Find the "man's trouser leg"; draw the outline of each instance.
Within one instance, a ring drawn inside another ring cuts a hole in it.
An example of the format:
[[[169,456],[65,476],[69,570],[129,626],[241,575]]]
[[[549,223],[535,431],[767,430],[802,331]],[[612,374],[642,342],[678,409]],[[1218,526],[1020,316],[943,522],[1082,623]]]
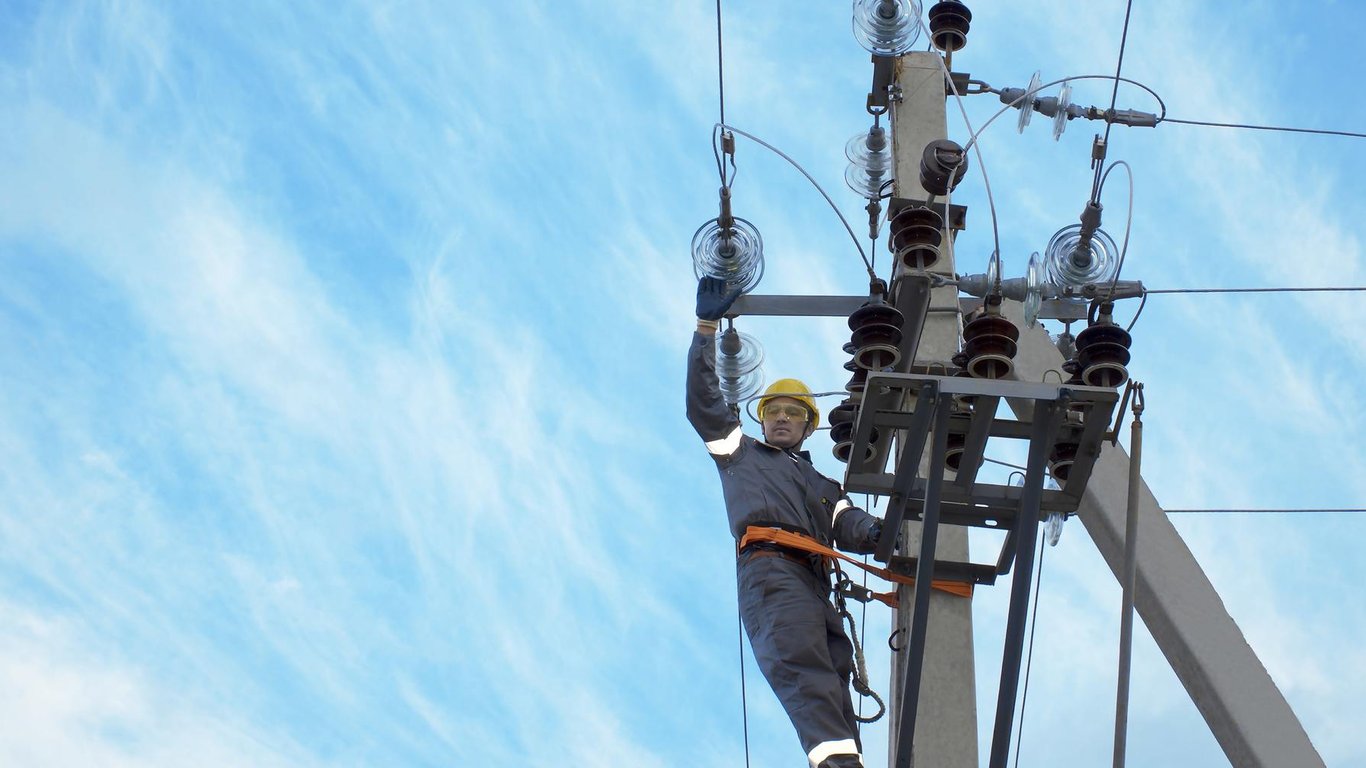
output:
[[[800,564],[782,557],[742,557],[739,566],[739,600],[743,621],[759,667],[788,714],[812,766],[829,765],[862,765],[857,757],[861,752],[848,686],[853,651],[827,598],[829,587],[824,578]]]

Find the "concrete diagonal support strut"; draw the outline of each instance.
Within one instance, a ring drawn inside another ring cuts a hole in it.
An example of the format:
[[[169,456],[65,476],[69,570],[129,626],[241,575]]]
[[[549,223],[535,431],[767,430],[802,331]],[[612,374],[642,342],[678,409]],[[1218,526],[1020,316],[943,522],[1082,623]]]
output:
[[[1202,569],[1144,482],[1140,492],[1136,597],[1137,611],[1234,768],[1312,768],[1325,765],[1293,711],[1231,616]],[[1117,579],[1123,569],[1125,520],[1129,461],[1124,449],[1106,444],[1088,484],[1078,514],[1084,526]],[[1024,381],[1041,381],[1046,370],[1061,370],[1062,358],[1042,327],[1022,330],[1015,376]],[[1019,327],[1024,328],[1018,305],[1007,301],[1007,312]]]

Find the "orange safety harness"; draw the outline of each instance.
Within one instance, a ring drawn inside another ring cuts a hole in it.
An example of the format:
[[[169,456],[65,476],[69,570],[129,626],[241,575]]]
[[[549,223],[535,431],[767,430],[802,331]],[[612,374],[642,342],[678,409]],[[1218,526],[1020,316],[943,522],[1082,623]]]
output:
[[[743,549],[751,544],[763,542],[818,555],[829,559],[845,561],[889,582],[914,586],[915,578],[895,573],[884,568],[866,564],[822,544],[808,536],[777,528],[757,526],[748,526],[739,544],[739,548]],[[930,588],[968,599],[973,596],[974,584],[946,579],[933,579]],[[895,591],[882,593],[872,593],[871,597],[893,608],[899,607]]]

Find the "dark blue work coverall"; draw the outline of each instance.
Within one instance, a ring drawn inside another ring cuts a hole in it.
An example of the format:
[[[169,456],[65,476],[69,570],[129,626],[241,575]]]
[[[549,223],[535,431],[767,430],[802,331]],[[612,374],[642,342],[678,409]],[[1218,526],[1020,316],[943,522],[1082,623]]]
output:
[[[831,581],[820,559],[798,552],[769,547],[750,547],[738,554],[738,596],[742,619],[758,664],[791,719],[812,768],[839,768],[861,766],[861,746],[849,686],[853,652],[831,598]],[[739,541],[748,525],[771,526],[804,533],[821,542],[855,552],[872,552],[880,520],[851,504],[837,482],[817,472],[806,453],[783,450],[743,434],[739,418],[724,402],[715,368],[715,336],[695,332],[689,353],[687,381],[687,414],[719,469],[732,534]]]

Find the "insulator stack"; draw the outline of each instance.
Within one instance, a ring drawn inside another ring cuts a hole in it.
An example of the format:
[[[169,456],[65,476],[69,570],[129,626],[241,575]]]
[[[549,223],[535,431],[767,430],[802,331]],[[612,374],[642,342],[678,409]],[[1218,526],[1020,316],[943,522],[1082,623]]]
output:
[[[999,307],[1000,296],[988,297],[983,312],[964,326],[964,349],[953,359],[974,378],[1001,379],[1007,377],[1013,369],[1013,359],[1017,351],[1019,331],[1011,321],[1001,315]]]
[[[956,472],[960,469],[963,455],[965,451],[966,439],[966,435],[959,433],[952,433],[946,436],[946,441],[947,448],[945,456],[945,463],[948,468]]]
[[[692,251],[695,277],[712,276],[724,280],[729,290],[738,289],[745,293],[752,292],[764,274],[763,243],[757,228],[745,219],[733,217],[729,226],[723,226],[717,218],[704,223],[695,233],[692,242]]]
[[[890,219],[890,249],[907,269],[926,270],[936,263],[939,258],[944,229],[942,216],[930,208],[922,206],[910,206],[899,209]]]
[[[847,321],[852,332],[851,343],[855,346],[854,361],[857,366],[869,370],[881,370],[896,365],[901,355],[899,347],[902,337],[903,315],[898,309],[883,302],[880,297],[876,297],[853,312]]]
[[[975,395],[956,394],[952,397],[955,403],[961,411],[970,411],[975,400]],[[972,377],[970,373],[965,369],[960,369],[952,374],[956,377]],[[957,364],[962,353],[955,356],[955,364]],[[961,362],[966,362],[966,357],[961,357]]]
[[[845,388],[855,400],[861,397],[866,387],[866,382],[869,371],[865,368],[860,367],[852,358],[843,365],[845,369],[851,372],[850,380],[845,384]]]
[[[931,195],[945,195],[959,184],[966,173],[968,166],[968,159],[963,147],[950,139],[938,139],[928,143],[923,151],[920,172],[921,185]]]
[[[1077,361],[1082,382],[1087,385],[1113,388],[1121,386],[1128,380],[1127,363],[1131,360],[1130,349],[1132,339],[1129,333],[1111,320],[1110,315],[1112,305],[1107,302],[1101,305],[1100,317],[1087,328],[1079,333],[1076,339]]]
[[[1078,448],[1078,443],[1064,442],[1055,445],[1050,452],[1048,461],[1050,473],[1061,483],[1067,480],[1070,469],[1074,462]]]
[[[1091,283],[1103,283],[1112,279],[1118,267],[1119,249],[1112,238],[1103,229],[1088,229],[1081,224],[1075,224],[1061,229],[1052,237],[1045,251],[1044,264],[1047,281],[1056,285],[1082,286]]]
[[[722,395],[728,405],[736,406],[759,392],[763,382],[763,349],[753,338],[730,327],[722,334],[717,346],[716,367]]]
[[[885,129],[876,124],[867,132],[856,135],[849,140],[846,146],[846,156],[849,161],[845,176],[846,182],[850,189],[867,199],[876,200],[880,198],[884,187],[893,177],[893,162],[889,140]]]
[[[919,36],[921,8],[919,0],[854,0],[852,19],[853,33],[859,44],[874,55],[887,57],[898,56],[911,50]]]
[[[963,3],[956,0],[942,0],[929,9],[929,27],[932,41],[935,47],[947,53],[951,53],[964,47],[972,16],[971,12]]]
[[[831,410],[828,417],[831,425],[831,438],[834,443],[833,454],[839,461],[847,463],[852,453],[853,443],[853,435],[858,414],[858,403],[851,397]],[[865,461],[871,460],[876,455],[874,446],[878,437],[876,429],[874,429],[865,448]]]

